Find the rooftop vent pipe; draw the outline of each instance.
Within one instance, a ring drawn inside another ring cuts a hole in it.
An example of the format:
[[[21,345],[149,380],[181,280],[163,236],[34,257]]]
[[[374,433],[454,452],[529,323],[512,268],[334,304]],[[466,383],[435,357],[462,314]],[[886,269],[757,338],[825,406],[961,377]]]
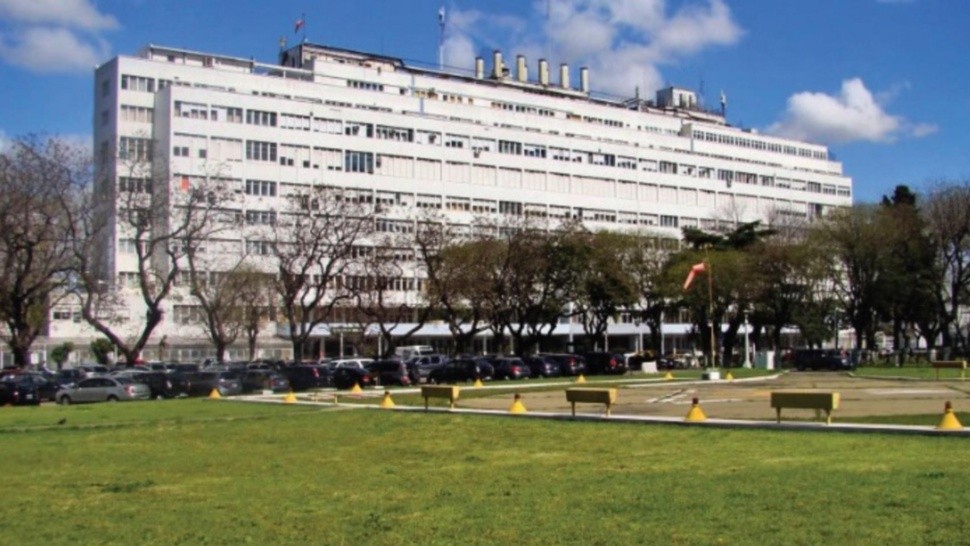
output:
[[[539,80],[541,85],[545,86],[549,86],[549,70],[548,61],[545,59],[540,59],[539,64]]]
[[[502,58],[502,54],[500,50],[493,50],[493,77],[496,79],[501,79],[503,76],[503,70],[504,68]]]
[[[560,84],[563,89],[569,89],[570,87],[569,67],[567,63],[562,63],[560,67]]]
[[[517,55],[517,77],[518,81],[523,83],[528,81],[528,74],[527,70],[526,61],[524,55]]]
[[[484,59],[481,57],[476,57],[475,62],[475,77],[478,79],[482,79],[484,76]]]
[[[587,67],[581,67],[580,72],[580,88],[583,93],[589,93],[589,71]]]

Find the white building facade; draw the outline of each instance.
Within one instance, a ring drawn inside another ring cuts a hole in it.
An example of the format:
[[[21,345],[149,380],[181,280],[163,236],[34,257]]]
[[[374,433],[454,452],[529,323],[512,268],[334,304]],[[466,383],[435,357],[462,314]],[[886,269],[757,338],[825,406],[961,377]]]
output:
[[[696,94],[676,87],[659,91],[655,101],[603,99],[590,92],[589,72],[579,70],[579,86],[570,86],[570,68],[561,66],[557,83],[550,80],[548,63],[540,61],[533,79],[520,56],[511,71],[497,51],[488,64],[482,58],[466,73],[446,72],[409,65],[395,58],[303,43],[279,53],[278,64],[149,45],[137,56],[119,56],[96,69],[94,84],[94,151],[106,179],[98,190],[109,200],[120,189],[148,186],[145,191],[165,191],[121,168],[119,158],[154,149],[154,160],[166,162],[169,185],[202,183],[215,174],[238,195],[239,214],[250,226],[274,220],[286,193],[312,185],[333,185],[352,190],[380,211],[374,215],[378,231],[407,231],[416,211],[435,208],[456,224],[471,224],[477,216],[528,216],[549,219],[580,218],[590,229],[647,230],[676,239],[687,225],[710,230],[737,222],[784,216],[809,219],[852,203],[852,183],[825,147],[769,136],[727,125],[722,114],[699,109]],[[205,343],[190,296],[171,298],[155,338],[166,337],[176,359],[203,356]],[[133,243],[116,224],[107,242],[106,270],[121,287],[134,285]],[[77,320],[76,309],[54,309],[51,338],[83,339],[94,334]],[[254,230],[242,229],[218,242],[222,252],[260,254],[262,245]],[[288,345],[273,326],[267,332],[264,357],[287,357]],[[401,289],[420,292],[420,278]],[[139,316],[138,303],[132,298],[131,316]],[[633,325],[616,324],[625,336]]]

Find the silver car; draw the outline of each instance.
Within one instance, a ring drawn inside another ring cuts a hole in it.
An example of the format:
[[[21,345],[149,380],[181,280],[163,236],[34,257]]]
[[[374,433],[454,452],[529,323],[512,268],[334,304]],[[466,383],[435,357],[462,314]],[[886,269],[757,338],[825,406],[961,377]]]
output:
[[[141,383],[137,383],[128,378],[122,377],[93,377],[79,381],[75,386],[62,388],[56,393],[55,398],[58,403],[63,404],[95,402],[109,402],[133,400],[148,400],[151,396],[151,391],[149,387]]]

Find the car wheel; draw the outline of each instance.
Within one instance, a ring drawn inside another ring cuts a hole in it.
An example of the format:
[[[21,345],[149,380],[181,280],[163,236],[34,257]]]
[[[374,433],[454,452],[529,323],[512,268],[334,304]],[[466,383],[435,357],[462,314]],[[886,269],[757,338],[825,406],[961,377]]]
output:
[[[114,395],[109,395],[107,399],[107,402],[111,402],[111,403],[119,401],[118,400],[118,398]]]
[[[71,404],[71,400],[69,396],[65,395],[58,400],[58,404],[65,405],[69,405]]]

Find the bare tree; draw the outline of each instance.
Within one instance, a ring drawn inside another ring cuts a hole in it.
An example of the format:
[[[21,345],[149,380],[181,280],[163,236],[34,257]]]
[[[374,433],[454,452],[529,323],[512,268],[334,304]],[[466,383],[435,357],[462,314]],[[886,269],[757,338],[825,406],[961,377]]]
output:
[[[169,298],[190,253],[200,253],[203,245],[233,222],[234,214],[222,208],[230,195],[225,183],[216,176],[173,176],[159,154],[155,157],[152,140],[143,139],[139,145],[119,150],[118,159],[119,169],[124,175],[117,184],[107,168],[102,166],[101,183],[78,210],[74,222],[74,271],[84,319],[113,343],[129,366],[137,361],[155,329],[163,319],[162,303]],[[113,268],[106,264],[117,237],[134,256],[134,274],[122,282],[110,277]],[[134,291],[146,309],[142,319],[118,320],[125,317],[126,295]],[[125,331],[126,322],[131,328],[129,333]]]
[[[363,281],[355,292],[358,319],[362,324],[362,332],[372,325],[377,327],[379,339],[387,341],[380,345],[382,357],[393,355],[395,345],[403,343],[423,327],[435,309],[418,289],[419,271],[415,258],[413,233],[382,236],[371,246],[360,248],[359,268],[362,275],[358,277]]]
[[[307,344],[316,327],[334,320],[334,310],[340,307],[351,307],[355,293],[344,282],[345,276],[351,273],[355,248],[363,244],[374,229],[374,221],[368,209],[360,204],[353,193],[332,186],[317,186],[285,197],[288,206],[277,222],[273,240],[267,242],[269,253],[275,257],[277,266],[276,287],[281,303],[281,309],[288,323],[295,359],[302,360],[306,355]]]
[[[83,151],[59,138],[26,137],[13,140],[8,149],[0,153],[0,316],[8,332],[7,343],[13,353],[15,364],[21,367],[30,364],[30,346],[46,327],[49,308],[67,293],[71,261],[70,228],[70,210],[79,192],[90,180],[90,162]]]

